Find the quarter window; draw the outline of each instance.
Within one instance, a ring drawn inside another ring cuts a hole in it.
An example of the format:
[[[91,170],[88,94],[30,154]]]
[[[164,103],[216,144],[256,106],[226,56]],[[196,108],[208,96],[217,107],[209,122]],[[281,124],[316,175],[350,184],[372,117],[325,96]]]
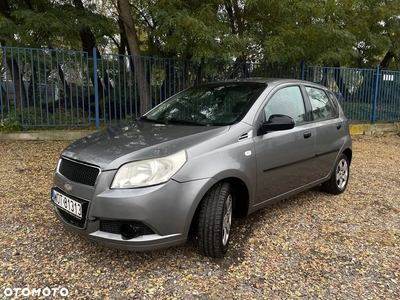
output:
[[[332,91],[328,90],[327,93],[330,99],[334,109],[334,113],[335,117],[338,117],[339,111],[339,106],[338,101],[339,101],[337,97],[336,97]]]
[[[335,117],[335,112],[327,95],[323,90],[316,88],[310,87],[306,87],[306,91],[310,100],[314,120],[330,119],[331,118]]]
[[[286,87],[276,92],[268,102],[264,109],[265,113],[266,120],[269,120],[270,117],[275,114],[285,115],[290,117],[294,120],[295,124],[299,124],[306,121],[305,109],[303,99],[300,88],[297,86],[293,86],[289,87]]]

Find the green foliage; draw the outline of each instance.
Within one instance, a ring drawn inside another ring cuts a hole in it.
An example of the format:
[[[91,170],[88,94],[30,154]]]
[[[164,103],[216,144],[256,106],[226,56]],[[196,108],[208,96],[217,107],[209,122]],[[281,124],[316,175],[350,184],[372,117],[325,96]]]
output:
[[[389,68],[398,70],[400,53],[400,1],[396,0],[220,0],[136,0],[131,2],[133,15],[141,44],[142,54],[152,56],[189,58],[199,61],[203,59],[236,59],[251,61],[278,63],[295,63],[305,61],[311,64],[328,65],[339,65],[351,67],[372,67],[381,63],[386,54],[390,53]],[[97,46],[107,52],[123,49],[118,22],[117,0],[88,1],[68,0],[53,1],[49,0],[4,0],[10,5],[10,15],[0,11],[0,41],[3,45],[73,49],[82,49],[80,33],[88,28],[94,34]],[[84,7],[78,7],[80,2]]]
[[[399,42],[395,35],[400,33],[400,21],[399,17],[400,7],[400,1],[396,0],[368,0],[370,1],[358,0],[346,1],[342,0],[342,2],[350,2],[354,5],[346,7],[346,29],[355,37],[356,41],[354,45],[355,53],[353,60],[349,61],[350,65],[362,68],[375,66],[380,63],[385,55],[388,51],[394,51],[398,56],[400,53],[398,49]]]
[[[222,49],[226,50],[227,47],[220,48],[223,45],[232,46],[231,40],[223,38],[229,34],[228,28],[222,23],[218,17],[218,6],[215,1],[209,1],[203,2],[195,0],[179,0],[167,1],[161,0],[159,1],[140,1],[133,12],[135,19],[139,20],[139,25],[146,34],[148,38],[145,48],[149,54],[170,57],[177,57],[197,59],[211,57],[220,58],[226,55]]]
[[[81,41],[79,33],[81,28],[86,26],[92,30],[99,43],[106,44],[107,40],[105,37],[117,34],[118,28],[113,19],[97,12],[95,5],[88,5],[88,8],[83,10],[79,9],[73,5],[75,1],[65,0],[61,1],[41,0],[1,0],[8,1],[10,8],[10,17],[0,11],[0,40],[3,45],[12,46],[19,46],[41,48],[81,49]]]
[[[53,106],[49,105],[49,106],[41,108],[36,107],[36,108],[31,107],[22,109],[12,106],[3,108],[3,119],[0,123],[0,131],[23,131],[29,125],[29,129],[37,125],[39,129],[44,126],[59,127],[70,124],[85,125],[89,123],[88,111],[84,114],[82,113],[82,109],[78,110],[73,107],[69,107],[65,108],[65,104],[58,107],[57,103]]]
[[[11,120],[6,119],[1,121],[0,124],[0,131],[14,132],[15,131],[22,131],[23,129],[23,127],[20,121],[13,118],[11,118]]]

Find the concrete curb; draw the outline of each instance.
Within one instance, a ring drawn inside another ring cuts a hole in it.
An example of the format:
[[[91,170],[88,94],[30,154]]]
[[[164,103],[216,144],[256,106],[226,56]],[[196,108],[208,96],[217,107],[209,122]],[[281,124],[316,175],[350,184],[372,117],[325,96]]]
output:
[[[15,132],[8,132],[0,133],[0,140],[74,140],[88,135],[95,131],[84,130],[78,131],[74,130],[68,131],[70,130],[53,130],[49,131]]]
[[[350,131],[351,135],[371,135],[380,133],[391,132],[400,132],[400,122],[396,122],[394,123],[388,123],[366,124],[350,124]]]
[[[74,140],[88,135],[95,131],[85,130],[54,130],[50,131],[39,131],[17,132],[0,132],[0,141],[3,140]],[[350,131],[351,135],[370,135],[388,132],[400,132],[400,121],[395,123],[389,123],[367,124],[350,124]]]

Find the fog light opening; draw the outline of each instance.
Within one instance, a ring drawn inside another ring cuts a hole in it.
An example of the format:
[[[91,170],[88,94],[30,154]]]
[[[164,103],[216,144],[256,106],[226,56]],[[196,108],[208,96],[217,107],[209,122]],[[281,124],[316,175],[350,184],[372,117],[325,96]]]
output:
[[[134,238],[140,236],[140,231],[134,226],[130,224],[122,224],[120,230],[121,228],[121,236],[123,240],[129,240]]]

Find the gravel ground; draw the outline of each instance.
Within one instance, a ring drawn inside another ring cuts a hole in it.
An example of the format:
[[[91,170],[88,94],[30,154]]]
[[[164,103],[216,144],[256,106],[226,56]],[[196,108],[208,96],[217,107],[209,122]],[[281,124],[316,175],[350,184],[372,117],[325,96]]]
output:
[[[69,299],[290,299],[400,299],[400,136],[388,135],[354,137],[354,155],[349,186],[344,194],[337,196],[328,195],[315,188],[234,222],[231,247],[224,259],[209,259],[197,255],[195,241],[189,241],[186,246],[145,253],[135,253],[103,248],[64,229],[54,216],[50,199],[50,190],[52,183],[52,172],[61,151],[68,142],[48,142],[0,141],[0,205],[1,209],[0,228],[0,299],[25,298],[20,291],[17,297],[14,289],[41,289],[48,288],[53,290],[67,288]],[[8,297],[11,290],[14,297]],[[56,298],[61,298],[59,291]]]

